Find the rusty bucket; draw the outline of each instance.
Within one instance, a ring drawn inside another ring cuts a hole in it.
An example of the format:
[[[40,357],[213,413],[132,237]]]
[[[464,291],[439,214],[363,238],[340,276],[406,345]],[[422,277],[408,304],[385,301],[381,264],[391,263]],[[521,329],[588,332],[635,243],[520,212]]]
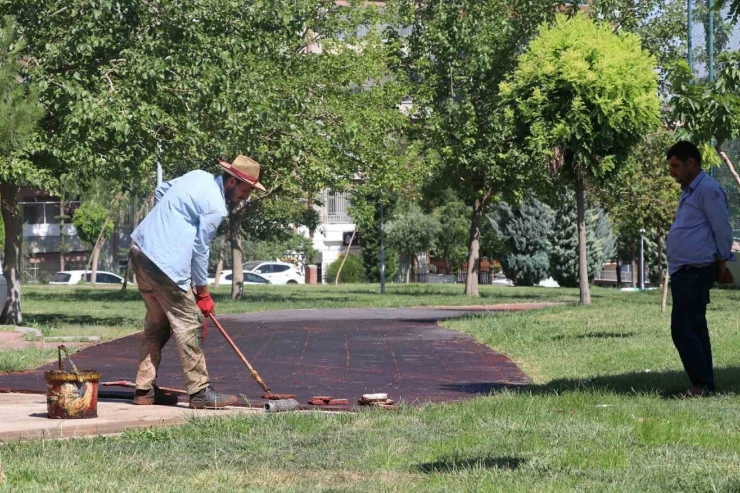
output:
[[[64,345],[59,345],[59,370],[45,371],[44,376],[47,383],[47,397],[48,419],[85,419],[97,417],[97,411],[98,389],[100,377],[100,372],[88,370],[79,371],[69,356]],[[67,357],[74,370],[64,370],[62,362],[62,350]]]

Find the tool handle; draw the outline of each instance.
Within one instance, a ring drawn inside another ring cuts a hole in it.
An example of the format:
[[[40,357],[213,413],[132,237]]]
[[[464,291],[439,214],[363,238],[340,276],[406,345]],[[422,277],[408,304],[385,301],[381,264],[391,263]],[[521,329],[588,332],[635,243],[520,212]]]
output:
[[[83,381],[82,377],[79,372],[76,366],[70,356],[65,345],[58,345],[58,360],[59,370],[63,370],[62,358],[61,354],[63,350],[72,367],[73,371],[76,376],[78,381],[81,382]]]
[[[253,377],[266,393],[272,394],[268,386],[267,386],[242,353],[231,338],[216,319],[213,313],[209,317],[217,328],[221,333],[232,348],[237,354],[248,369]]]

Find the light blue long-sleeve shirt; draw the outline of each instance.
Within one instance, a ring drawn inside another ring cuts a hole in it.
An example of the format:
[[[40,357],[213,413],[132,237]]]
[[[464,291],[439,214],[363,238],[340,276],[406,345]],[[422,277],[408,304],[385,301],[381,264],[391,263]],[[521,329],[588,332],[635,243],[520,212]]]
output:
[[[728,201],[725,193],[717,181],[701,171],[688,187],[686,187],[681,195],[675,218],[667,238],[667,252],[670,275],[687,265],[698,266],[709,264],[719,260],[734,260],[735,258],[731,251],[733,240],[733,232],[729,217]]]
[[[183,290],[188,290],[192,284],[199,286],[207,286],[207,272],[210,248],[210,244],[216,234],[218,227],[228,213],[226,206],[222,177],[216,177],[204,171],[196,170],[171,181],[163,183],[155,192],[155,206],[132,234],[132,239],[143,253]]]

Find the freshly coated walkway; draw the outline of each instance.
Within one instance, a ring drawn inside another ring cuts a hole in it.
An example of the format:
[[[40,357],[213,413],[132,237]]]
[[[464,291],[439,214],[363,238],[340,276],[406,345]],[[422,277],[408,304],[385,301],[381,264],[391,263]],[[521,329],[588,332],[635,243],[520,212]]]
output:
[[[467,335],[440,327],[437,322],[442,319],[461,316],[473,316],[481,312],[504,312],[548,307],[553,304],[510,304],[472,307],[376,309],[295,310],[219,316],[221,323],[273,392],[296,394],[299,402],[306,405],[314,395],[328,395],[349,400],[349,407],[353,407],[362,394],[382,392],[397,402],[451,401],[474,397],[504,386],[526,384],[529,380],[508,357],[494,351]],[[262,391],[218,331],[210,323],[204,348],[213,385],[220,391],[241,395],[245,404],[260,405]],[[80,369],[94,369],[102,372],[102,381],[135,380],[140,333],[82,350],[72,357]],[[56,366],[50,365],[33,371],[0,375],[0,391],[45,392],[43,372]],[[184,384],[179,360],[170,343],[165,347],[158,380],[160,386],[182,388]],[[133,391],[124,387],[100,387],[100,397],[130,398]]]

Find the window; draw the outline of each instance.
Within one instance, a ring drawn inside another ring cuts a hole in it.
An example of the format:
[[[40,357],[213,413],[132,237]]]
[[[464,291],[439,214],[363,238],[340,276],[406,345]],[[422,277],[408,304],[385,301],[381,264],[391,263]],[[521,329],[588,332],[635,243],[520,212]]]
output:
[[[121,284],[123,279],[120,279],[116,276],[111,274],[101,273],[96,273],[96,283],[107,284]],[[86,273],[86,282],[91,282],[91,273]]]
[[[263,274],[268,274],[274,272],[273,267],[271,264],[264,264],[259,267],[259,268],[254,270],[255,272]]]
[[[57,282],[68,283],[71,278],[71,274],[65,273],[60,272],[55,274],[52,280],[52,282]]]
[[[248,271],[252,271],[258,266],[262,263],[258,261],[251,261],[243,264],[243,269],[245,272]]]
[[[272,266],[274,274],[275,273],[280,273],[288,271],[290,268],[290,266],[284,265],[277,265],[277,264]]]
[[[265,283],[266,281],[265,279],[260,277],[260,276],[250,273],[245,273],[245,281],[247,282],[260,283]]]
[[[225,280],[230,281],[232,281],[233,277],[233,275],[231,274],[229,274],[225,276]]]
[[[98,274],[97,277],[97,282],[104,283],[117,284],[121,284],[122,280],[116,276],[111,274]]]

